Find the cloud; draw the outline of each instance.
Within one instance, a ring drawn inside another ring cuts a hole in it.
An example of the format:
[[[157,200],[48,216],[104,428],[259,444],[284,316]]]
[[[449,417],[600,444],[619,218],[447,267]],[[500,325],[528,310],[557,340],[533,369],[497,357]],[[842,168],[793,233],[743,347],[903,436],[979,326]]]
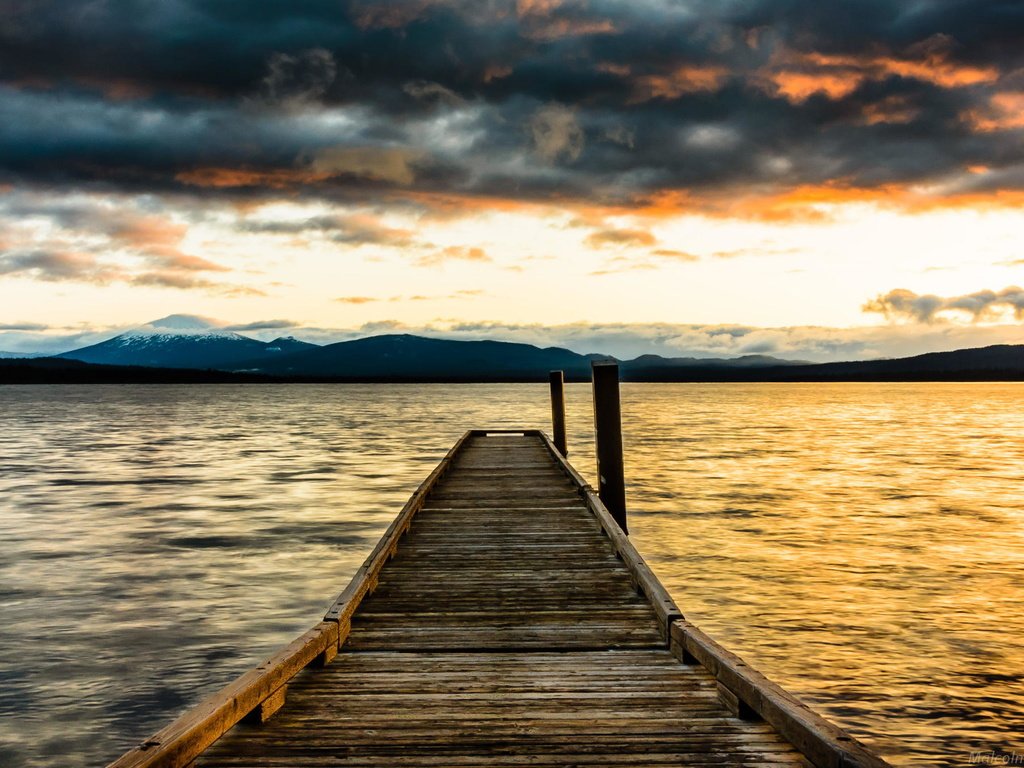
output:
[[[91,254],[64,250],[37,249],[26,251],[16,251],[0,254],[0,275],[7,275],[47,282],[77,282],[104,285],[119,282],[138,286],[181,289],[200,289],[229,296],[246,295],[266,295],[262,291],[249,287],[214,282],[195,275],[191,270],[182,271],[162,270],[136,272],[117,264],[101,260]]]
[[[384,298],[380,297],[353,296],[336,298],[334,301],[347,304],[359,305],[384,302],[391,303],[398,303],[410,301],[419,302],[470,299],[486,295],[486,291],[479,289],[461,289],[445,295],[426,295],[422,294],[408,295],[397,295]]]
[[[414,243],[412,230],[387,226],[374,216],[355,213],[353,214],[327,214],[300,219],[280,220],[271,220],[254,217],[246,219],[238,224],[239,229],[247,232],[277,234],[321,234],[333,242],[357,246],[362,245],[372,245],[404,247]]]
[[[622,229],[603,229],[590,234],[585,240],[586,244],[593,248],[602,248],[610,246],[653,246],[657,244],[657,240],[648,230],[620,228]]]
[[[560,104],[550,104],[537,110],[530,118],[528,126],[536,152],[549,163],[564,159],[570,162],[577,160],[582,153],[585,141],[584,134],[572,109]]]
[[[700,256],[688,252],[671,249],[655,249],[650,253],[654,256],[661,258],[685,262],[695,262],[700,260]]]
[[[484,263],[489,263],[493,261],[485,250],[479,247],[463,246],[449,246],[418,258],[415,262],[417,266],[426,267],[438,266],[451,261],[462,261]]]
[[[262,81],[262,95],[268,101],[288,104],[295,106],[318,100],[325,95],[337,76],[337,65],[332,54],[323,48],[312,48],[293,54],[275,52],[268,58],[266,74]]]
[[[550,42],[569,37],[582,37],[609,34],[616,30],[615,20],[592,10],[587,0],[516,0],[516,12],[519,23],[519,31],[524,37],[541,42]]]
[[[955,61],[956,41],[949,34],[939,33],[908,47],[901,53],[869,51],[850,53],[799,52],[782,49],[775,54],[775,62],[764,74],[777,93],[796,103],[802,103],[817,94],[834,100],[844,98],[870,82],[896,77],[912,79],[949,89],[995,83],[1000,77],[1000,69],[992,64],[981,65]]]
[[[646,74],[634,76],[630,79],[633,93],[630,99],[630,103],[640,103],[657,99],[675,100],[686,94],[718,91],[726,81],[730,74],[728,69],[719,65],[690,65],[682,64],[671,68],[668,72],[656,74]]]
[[[464,99],[452,90],[438,83],[422,80],[407,82],[402,88],[405,93],[420,101],[439,103],[450,106],[460,106],[465,103]]]
[[[1024,289],[1012,285],[1000,291],[985,290],[953,297],[943,297],[931,294],[920,295],[906,289],[895,289],[866,302],[862,308],[864,312],[881,314],[891,320],[909,320],[920,323],[932,323],[947,320],[950,316],[967,315],[973,323],[994,318],[1003,310],[1010,310],[1017,319],[1024,319]]]
[[[231,297],[248,296],[266,296],[265,292],[254,287],[221,283],[194,276],[186,273],[163,271],[153,271],[121,277],[125,281],[133,285],[184,290],[199,289]]]
[[[74,282],[108,285],[113,283],[177,289],[197,289],[225,295],[263,295],[258,289],[210,280],[205,274],[230,272],[228,268],[203,257],[183,252],[181,245],[188,232],[188,225],[152,211],[153,203],[110,199],[102,202],[94,197],[69,196],[63,199],[51,199],[35,194],[14,194],[0,200],[0,221],[16,221],[25,224],[0,252],[0,274],[48,282]]]
[[[342,297],[338,297],[333,300],[336,302],[354,305],[360,305],[382,301],[382,299],[373,297],[361,296],[346,296]]]
[[[989,97],[988,103],[968,110],[964,114],[964,119],[976,130],[982,133],[1004,131],[1014,131],[1024,128],[1024,89],[1017,91],[1000,91],[993,94]]]
[[[372,181],[389,182],[400,185],[411,185],[415,179],[415,162],[423,158],[423,151],[401,147],[335,147],[319,150],[312,165],[313,170],[330,176],[341,175],[348,175]]]
[[[730,259],[751,256],[759,256],[790,255],[803,252],[801,248],[783,248],[768,246],[760,246],[758,247],[748,247],[726,250],[715,251],[712,256],[718,259]]]
[[[238,332],[245,332],[269,330],[282,330],[294,328],[301,324],[293,320],[278,319],[275,320],[268,320],[254,321],[242,324],[225,326],[226,329]]]
[[[93,224],[106,233],[115,244],[121,245],[144,255],[164,271],[196,272],[201,271],[228,272],[228,268],[201,257],[184,253],[179,248],[188,230],[187,224],[173,222],[158,216],[145,216],[135,217],[121,213],[108,213],[102,214],[94,212]]]
[[[67,251],[38,249],[26,251],[15,251],[0,255],[0,275],[10,275],[51,282],[68,281],[82,281],[104,284],[123,277],[116,269],[102,265],[92,254]]]
[[[1024,185],[1019,101],[1024,88],[1024,13],[1004,0],[906,3],[878,0],[837,11],[812,0],[668,3],[628,3],[575,0],[417,0],[249,5],[245,13],[173,3],[156,12],[121,13],[115,5],[49,0],[6,7],[0,48],[0,184],[235,200],[278,199],[466,210],[518,201],[571,207],[624,207],[652,215],[699,211],[714,216],[795,221],[822,216],[806,189],[839,204],[851,197],[918,211],[924,204],[1020,206]],[[981,180],[964,169],[982,166],[992,170]]]
[[[51,327],[46,324],[38,323],[23,322],[19,323],[0,323],[0,331],[45,331]]]

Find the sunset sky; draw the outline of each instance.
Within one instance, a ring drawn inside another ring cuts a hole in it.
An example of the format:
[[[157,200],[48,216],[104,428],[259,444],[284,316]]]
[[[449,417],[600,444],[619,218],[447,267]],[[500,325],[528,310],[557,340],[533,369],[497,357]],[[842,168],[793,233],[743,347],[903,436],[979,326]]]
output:
[[[207,316],[263,339],[286,334],[322,343],[387,331],[515,340],[616,354],[729,355],[759,353],[818,361],[886,356],[1003,342],[1024,343],[1024,5],[1014,0],[863,0],[828,4],[806,0],[444,0],[228,2],[224,0],[0,0],[0,351],[63,351],[174,312]]]

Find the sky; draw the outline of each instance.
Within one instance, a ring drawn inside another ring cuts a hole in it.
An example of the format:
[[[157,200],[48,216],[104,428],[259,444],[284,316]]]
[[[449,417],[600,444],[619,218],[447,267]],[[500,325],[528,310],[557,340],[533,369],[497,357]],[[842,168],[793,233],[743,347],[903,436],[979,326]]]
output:
[[[1019,0],[405,0],[158,0],[0,0],[0,351],[64,352],[173,312],[207,316],[259,338],[291,335],[322,343],[387,332],[517,340],[590,352],[711,356],[766,354],[805,360],[861,359],[1024,340],[1024,3]]]

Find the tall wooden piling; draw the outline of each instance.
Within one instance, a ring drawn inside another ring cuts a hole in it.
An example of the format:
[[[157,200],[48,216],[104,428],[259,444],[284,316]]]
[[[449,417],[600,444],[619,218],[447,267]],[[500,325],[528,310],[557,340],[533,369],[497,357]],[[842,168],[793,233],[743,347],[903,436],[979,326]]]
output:
[[[556,448],[563,457],[567,456],[567,446],[564,389],[564,371],[558,370],[549,372],[552,417],[553,441]]]
[[[599,497],[623,531],[628,533],[625,494],[618,364],[613,362],[593,362],[592,373],[597,463],[597,470],[599,481]]]

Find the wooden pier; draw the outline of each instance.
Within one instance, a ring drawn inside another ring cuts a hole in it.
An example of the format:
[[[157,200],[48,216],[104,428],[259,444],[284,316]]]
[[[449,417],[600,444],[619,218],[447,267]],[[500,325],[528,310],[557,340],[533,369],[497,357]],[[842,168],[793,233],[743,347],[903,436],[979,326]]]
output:
[[[798,766],[878,768],[887,764],[850,736],[817,715],[688,623],[601,501],[543,433],[527,430],[517,433],[472,431],[463,436],[408,502],[321,623],[279,653],[114,762],[112,768],[195,765],[216,768],[307,766],[478,768],[485,766]]]

